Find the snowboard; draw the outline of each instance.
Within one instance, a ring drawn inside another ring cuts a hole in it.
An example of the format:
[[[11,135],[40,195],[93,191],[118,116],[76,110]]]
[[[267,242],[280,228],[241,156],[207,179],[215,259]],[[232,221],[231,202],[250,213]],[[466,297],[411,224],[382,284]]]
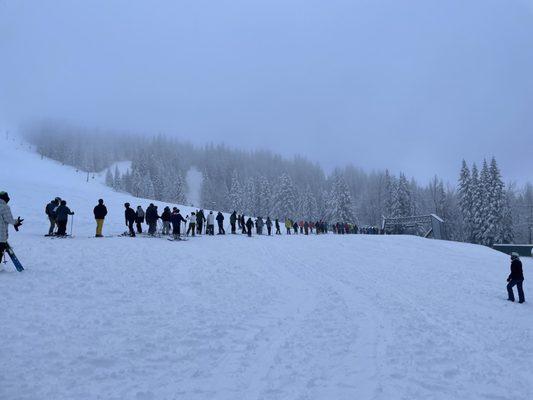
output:
[[[6,251],[7,253],[10,257],[16,269],[20,272],[24,271],[24,269],[22,265],[18,259],[11,246],[7,243],[6,244],[7,246]]]

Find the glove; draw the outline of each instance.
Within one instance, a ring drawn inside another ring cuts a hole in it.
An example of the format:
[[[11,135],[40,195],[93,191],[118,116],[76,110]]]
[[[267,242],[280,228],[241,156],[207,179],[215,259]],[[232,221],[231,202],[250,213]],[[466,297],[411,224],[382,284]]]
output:
[[[17,231],[19,230],[18,228],[23,224],[21,223],[25,220],[18,217],[16,223],[14,225],[15,230]]]

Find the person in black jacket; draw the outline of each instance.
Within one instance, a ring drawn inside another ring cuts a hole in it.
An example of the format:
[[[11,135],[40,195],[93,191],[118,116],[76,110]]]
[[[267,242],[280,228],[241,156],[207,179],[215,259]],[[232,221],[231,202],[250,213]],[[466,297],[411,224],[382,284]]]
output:
[[[150,203],[146,210],[145,216],[146,220],[146,222],[149,226],[149,228],[148,232],[151,236],[156,234],[157,226],[157,222],[159,218],[160,218],[158,214],[157,207],[152,203]]]
[[[281,232],[280,227],[279,220],[277,217],[275,220],[276,235],[281,235]]]
[[[57,236],[67,236],[66,232],[68,220],[68,215],[74,215],[74,212],[70,210],[67,206],[67,202],[65,200],[61,200],[60,206],[56,208],[56,220],[58,228],[57,232]]]
[[[105,217],[106,217],[107,213],[107,209],[102,198],[98,200],[98,205],[94,207],[93,211],[96,222],[96,232],[95,237],[103,237],[102,232]]]
[[[206,220],[203,210],[199,210],[196,214],[196,224],[197,232],[200,236],[202,233],[203,229],[203,225]]]
[[[170,209],[167,205],[164,209],[163,213],[161,215],[161,219],[163,223],[163,227],[162,232],[163,235],[168,235],[170,232],[170,221],[171,213]]]
[[[219,211],[217,214],[216,219],[218,226],[218,233],[219,235],[223,235],[225,234],[225,230],[223,226],[224,218],[223,214]]]
[[[518,253],[513,252],[511,255],[511,272],[507,279],[508,285],[507,283],[508,300],[514,302],[515,300],[513,288],[516,284],[519,297],[519,303],[524,303],[525,301],[523,289],[523,283],[524,279],[522,265]]]
[[[234,212],[230,215],[230,217],[231,233],[234,234],[236,234],[236,228],[237,216],[236,211],[232,211]]]
[[[50,224],[49,231],[47,236],[53,236],[56,223],[57,214],[56,211],[58,207],[60,204],[61,199],[57,197],[49,203],[47,205],[45,209],[45,212],[49,219]]]
[[[143,224],[145,219],[145,215],[144,211],[140,205],[137,207],[136,214],[136,223],[137,233],[141,234],[142,232],[142,222]]]
[[[186,221],[180,213],[180,210],[176,208],[178,207],[173,207],[173,212],[172,212],[170,217],[170,221],[172,224],[172,229],[173,229],[172,233],[175,240],[180,240],[181,230],[181,223]]]
[[[241,226],[242,234],[246,234],[247,233],[247,229],[245,220],[245,216],[243,215],[241,215],[240,222]]]
[[[254,224],[251,218],[248,218],[248,219],[245,225],[246,225],[247,230],[247,234],[250,238],[252,235],[252,231]]]
[[[125,222],[129,229],[129,234],[131,237],[135,237],[134,225],[136,218],[136,212],[131,208],[129,203],[124,203],[125,209]]]
[[[266,223],[268,236],[271,236],[272,228],[272,222],[269,216],[267,216]]]

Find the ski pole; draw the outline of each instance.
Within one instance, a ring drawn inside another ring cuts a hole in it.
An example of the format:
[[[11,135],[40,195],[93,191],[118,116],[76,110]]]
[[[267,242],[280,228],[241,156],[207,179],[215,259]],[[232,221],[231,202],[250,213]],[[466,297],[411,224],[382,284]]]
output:
[[[74,215],[72,215],[71,222],[71,226],[70,235],[72,238],[73,233],[73,229]]]

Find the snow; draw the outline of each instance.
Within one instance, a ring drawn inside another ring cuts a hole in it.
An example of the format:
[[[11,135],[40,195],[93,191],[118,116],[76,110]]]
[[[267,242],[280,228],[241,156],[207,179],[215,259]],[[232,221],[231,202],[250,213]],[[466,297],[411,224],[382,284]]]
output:
[[[505,283],[509,263],[508,256],[481,246],[403,236],[298,236],[264,237],[222,236],[192,238],[184,243],[155,238],[90,238],[94,233],[92,210],[98,198],[104,197],[110,212],[103,229],[107,233],[123,232],[123,202],[146,205],[150,202],[115,192],[96,181],[85,182],[84,174],[49,160],[43,160],[17,141],[0,140],[0,188],[11,193],[13,214],[27,218],[20,233],[11,232],[10,241],[27,270],[18,274],[9,263],[0,274],[1,311],[0,316],[0,399],[464,399],[533,399],[533,310],[529,302],[522,305],[506,302]],[[49,239],[42,236],[48,228],[43,206],[57,195],[66,198],[75,212],[74,239]],[[524,258],[526,301],[532,260]]]

